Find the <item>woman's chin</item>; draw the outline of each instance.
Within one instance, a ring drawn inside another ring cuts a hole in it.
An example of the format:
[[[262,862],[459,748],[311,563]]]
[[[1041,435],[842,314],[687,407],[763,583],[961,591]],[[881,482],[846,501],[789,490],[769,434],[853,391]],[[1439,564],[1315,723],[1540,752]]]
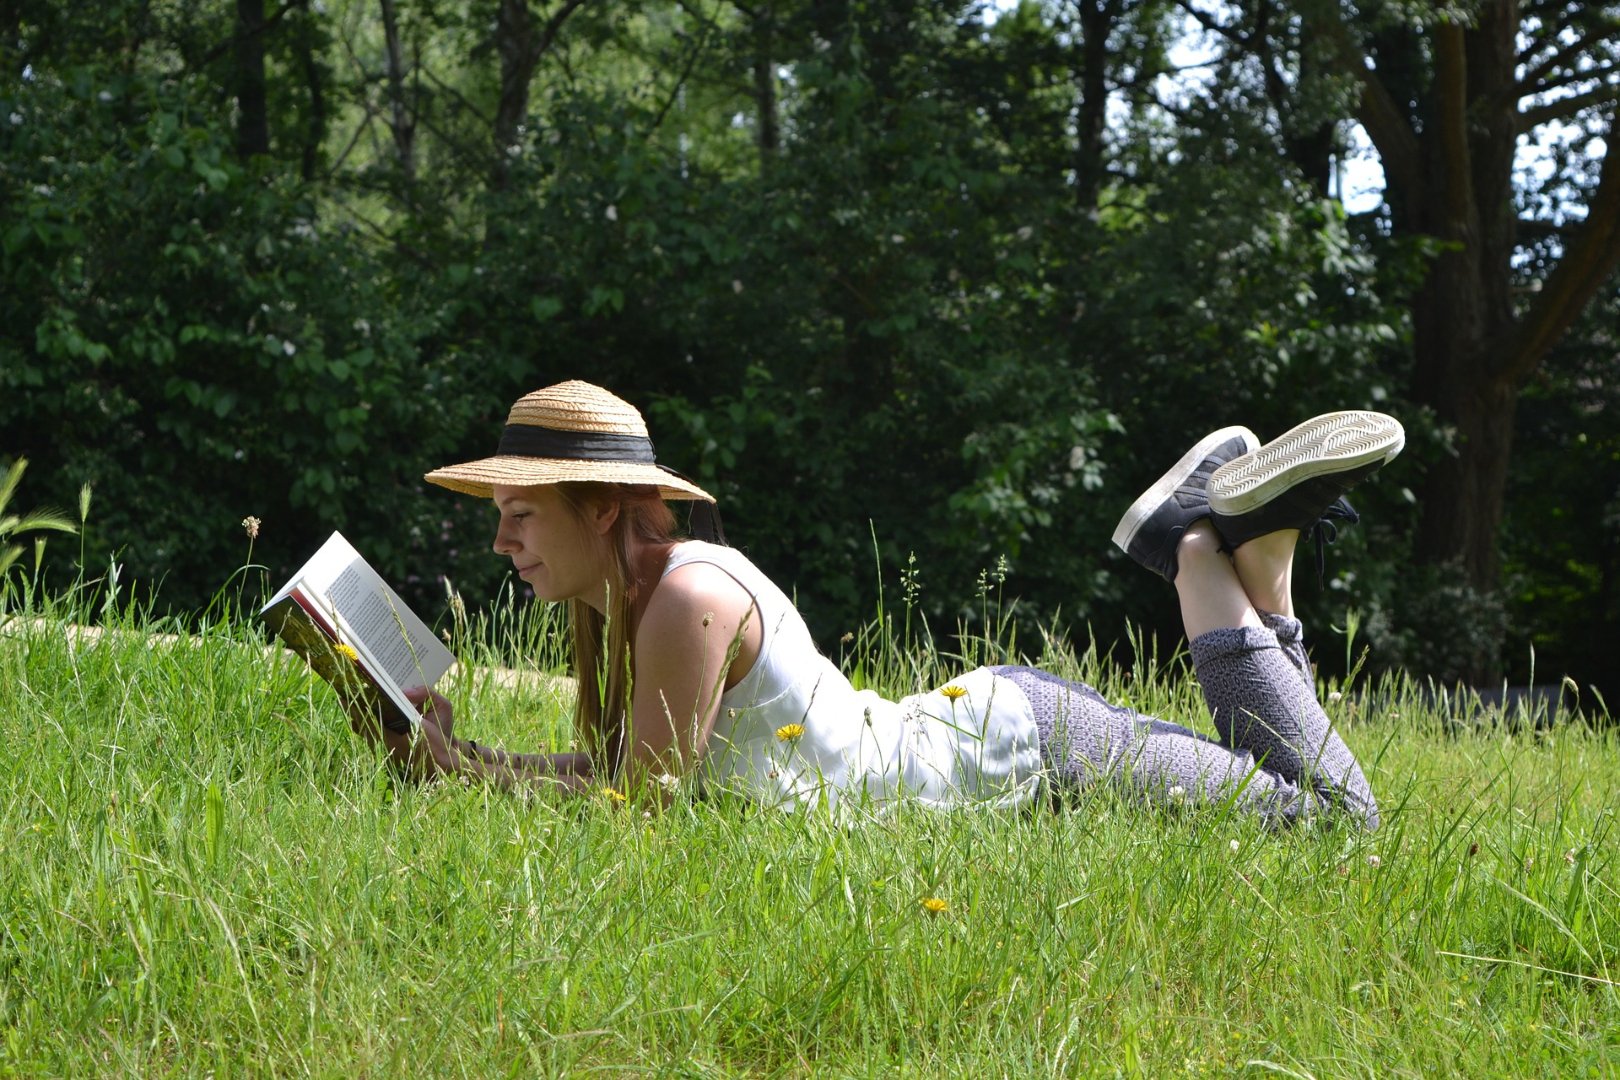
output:
[[[568,599],[567,596],[559,595],[542,574],[532,572],[524,578],[536,598],[546,602],[555,603]]]

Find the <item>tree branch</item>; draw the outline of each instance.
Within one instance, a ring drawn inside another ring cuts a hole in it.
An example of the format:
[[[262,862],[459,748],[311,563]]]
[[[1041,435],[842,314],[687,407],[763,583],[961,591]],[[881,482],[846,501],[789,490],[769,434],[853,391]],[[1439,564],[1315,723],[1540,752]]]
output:
[[[248,33],[235,35],[216,45],[202,57],[197,66],[207,66],[227,51],[235,48],[238,43],[256,36],[261,36],[290,12],[298,7],[298,0],[287,0],[270,16]]]
[[[1598,87],[1585,93],[1572,96],[1520,111],[1517,116],[1517,131],[1522,134],[1551,121],[1565,119],[1585,109],[1620,100],[1620,84]]]
[[[688,15],[696,20],[705,27],[706,32],[719,29],[719,25],[714,19],[703,12],[688,0],[676,0],[677,5]],[[751,11],[740,4],[736,4],[733,0],[733,5],[745,14],[751,20],[756,17]]]
[[[361,102],[362,107],[365,111],[365,116],[356,127],[352,136],[328,169],[324,179],[329,180],[335,177],[370,126],[376,115],[367,102]]]
[[[1227,39],[1241,48],[1247,49],[1250,43],[1248,38],[1233,28],[1220,23],[1212,16],[1194,6],[1191,0],[1180,0],[1180,6],[1207,30]]]
[[[1307,16],[1307,27],[1321,33],[1331,46],[1335,63],[1344,71],[1357,79],[1361,87],[1358,116],[1380,156],[1387,176],[1400,188],[1414,195],[1421,190],[1423,179],[1420,146],[1414,131],[1387,88],[1369,65],[1368,59],[1340,15],[1336,12],[1322,17]]]
[[[678,98],[682,88],[690,77],[698,59],[705,52],[711,33],[710,25],[705,26],[700,37],[688,56],[687,61],[663,105],[659,110],[647,132],[648,139],[657,131]]]
[[[1572,233],[1572,227],[1557,224],[1544,219],[1530,218],[1519,218],[1516,224],[1515,232],[1521,246],[1548,239],[1558,239],[1561,243]]]
[[[436,87],[452,96],[458,105],[470,112],[473,116],[487,125],[494,123],[491,118],[481,112],[478,106],[465,97],[462,93],[444,82],[424,65],[417,65],[414,70],[426,76]]]
[[[1585,221],[1575,230],[1558,265],[1548,277],[1528,312],[1492,359],[1491,369],[1515,384],[1529,376],[1551,348],[1569,328],[1620,263],[1620,154],[1605,154],[1598,190],[1589,204]]]
[[[453,150],[464,165],[475,165],[484,159],[485,153],[477,148],[470,146],[448,131],[437,125],[428,115],[423,115],[419,120],[425,128]]]
[[[544,26],[537,43],[536,58],[543,57],[553,43],[563,24],[576,10],[585,4],[589,0],[566,0],[562,7]]]
[[[1527,72],[1517,82],[1516,88],[1521,95],[1532,94],[1548,88],[1539,84],[1552,71],[1588,50],[1594,45],[1620,33],[1620,25],[1612,25],[1600,30],[1592,30],[1569,46],[1560,48]]]
[[[1533,89],[1530,93],[1542,93],[1595,79],[1600,79],[1617,71],[1616,65],[1611,64],[1585,71],[1571,71],[1555,78],[1547,79]]]

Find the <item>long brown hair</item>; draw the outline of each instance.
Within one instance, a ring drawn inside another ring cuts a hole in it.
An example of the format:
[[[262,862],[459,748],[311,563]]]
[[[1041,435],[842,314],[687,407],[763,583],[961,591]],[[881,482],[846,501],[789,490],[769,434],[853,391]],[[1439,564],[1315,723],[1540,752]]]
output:
[[[608,558],[606,615],[576,597],[569,604],[577,692],[573,726],[581,749],[591,754],[600,775],[612,775],[622,767],[628,744],[625,722],[633,680],[633,654],[629,635],[632,605],[640,591],[653,583],[635,580],[631,541],[666,545],[675,539],[676,518],[655,487],[590,481],[557,483],[558,492],[588,539],[601,544]],[[598,535],[586,525],[592,509],[617,503],[619,514],[606,535]]]

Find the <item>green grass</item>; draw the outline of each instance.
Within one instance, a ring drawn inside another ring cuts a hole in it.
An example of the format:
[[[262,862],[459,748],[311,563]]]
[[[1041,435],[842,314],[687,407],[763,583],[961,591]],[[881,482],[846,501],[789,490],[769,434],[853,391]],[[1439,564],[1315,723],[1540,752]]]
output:
[[[165,628],[125,614],[122,633],[72,644],[53,606],[34,600],[0,620],[0,1075],[557,1075],[1006,1075],[1608,1076],[1620,1071],[1620,888],[1616,875],[1620,769],[1616,734],[1564,718],[1542,735],[1450,726],[1405,685],[1378,686],[1394,710],[1357,716],[1352,693],[1330,705],[1366,765],[1385,812],[1379,833],[1311,828],[1276,834],[1218,808],[1174,815],[1100,796],[1058,813],[906,812],[859,824],[682,798],[664,812],[512,795],[454,784],[403,786],[351,736],[333,695],[295,660],[251,647],[257,632],[230,619],[156,646],[141,631]],[[475,675],[454,682],[462,735],[528,749],[565,739],[564,702],[544,679],[510,689]],[[1048,658],[1141,708],[1208,723],[1181,659],[1123,671],[1089,656]],[[890,644],[873,682],[897,692],[950,661]],[[541,641],[548,627],[506,625],[502,639]],[[930,896],[950,905],[936,916],[920,906]]]

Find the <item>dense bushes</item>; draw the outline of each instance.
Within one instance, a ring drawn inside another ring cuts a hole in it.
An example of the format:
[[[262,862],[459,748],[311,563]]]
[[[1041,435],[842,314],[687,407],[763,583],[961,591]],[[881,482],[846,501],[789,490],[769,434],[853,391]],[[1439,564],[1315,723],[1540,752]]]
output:
[[[1110,149],[1112,180],[1081,199],[1068,146],[1030,118],[1066,122],[1050,31],[1026,10],[989,31],[942,10],[902,5],[853,11],[836,35],[805,9],[766,29],[792,79],[780,81],[780,138],[768,145],[744,94],[756,40],[722,19],[710,81],[627,83],[626,69],[667,76],[699,42],[636,5],[583,15],[567,71],[540,77],[495,181],[463,130],[497,92],[475,62],[456,67],[454,87],[405,102],[424,124],[414,158],[390,158],[376,68],[342,81],[330,22],[295,4],[271,58],[272,153],[239,155],[228,62],[167,26],[142,41],[30,45],[28,75],[0,92],[0,453],[27,453],[32,500],[67,504],[85,480],[98,491],[88,542],[92,573],[110,556],[178,611],[203,605],[247,551],[236,524],[249,513],[265,522],[255,553],[276,581],[337,527],[432,611],[447,573],[475,599],[497,588],[487,509],[421,485],[426,468],[487,452],[515,395],[564,377],[590,378],[626,395],[647,413],[663,459],[720,494],[732,538],[794,591],[825,644],[857,626],[914,551],[923,607],[940,633],[975,615],[979,576],[1005,556],[1027,620],[1054,618],[1110,641],[1127,618],[1174,636],[1174,597],[1106,544],[1121,508],[1198,432],[1240,421],[1267,435],[1328,407],[1384,407],[1402,415],[1413,441],[1399,465],[1357,499],[1368,519],[1336,548],[1326,591],[1301,588],[1307,615],[1324,634],[1351,606],[1381,612],[1378,662],[1445,661],[1403,613],[1437,609],[1406,567],[1418,477],[1448,446],[1431,418],[1405,404],[1408,326],[1398,304],[1414,281],[1415,255],[1317,195],[1267,154],[1262,116],[1190,117],[1173,142],[1139,115]],[[1575,382],[1550,384],[1534,421],[1580,447]],[[1530,442],[1519,475],[1546,498],[1596,476],[1561,471]],[[1513,545],[1523,595],[1543,595],[1557,567]],[[478,34],[470,18],[405,28],[448,48]],[[1531,633],[1543,656],[1580,656],[1556,624]],[[1569,559],[1612,559],[1612,525],[1604,542]],[[334,130],[310,149],[319,102]]]

